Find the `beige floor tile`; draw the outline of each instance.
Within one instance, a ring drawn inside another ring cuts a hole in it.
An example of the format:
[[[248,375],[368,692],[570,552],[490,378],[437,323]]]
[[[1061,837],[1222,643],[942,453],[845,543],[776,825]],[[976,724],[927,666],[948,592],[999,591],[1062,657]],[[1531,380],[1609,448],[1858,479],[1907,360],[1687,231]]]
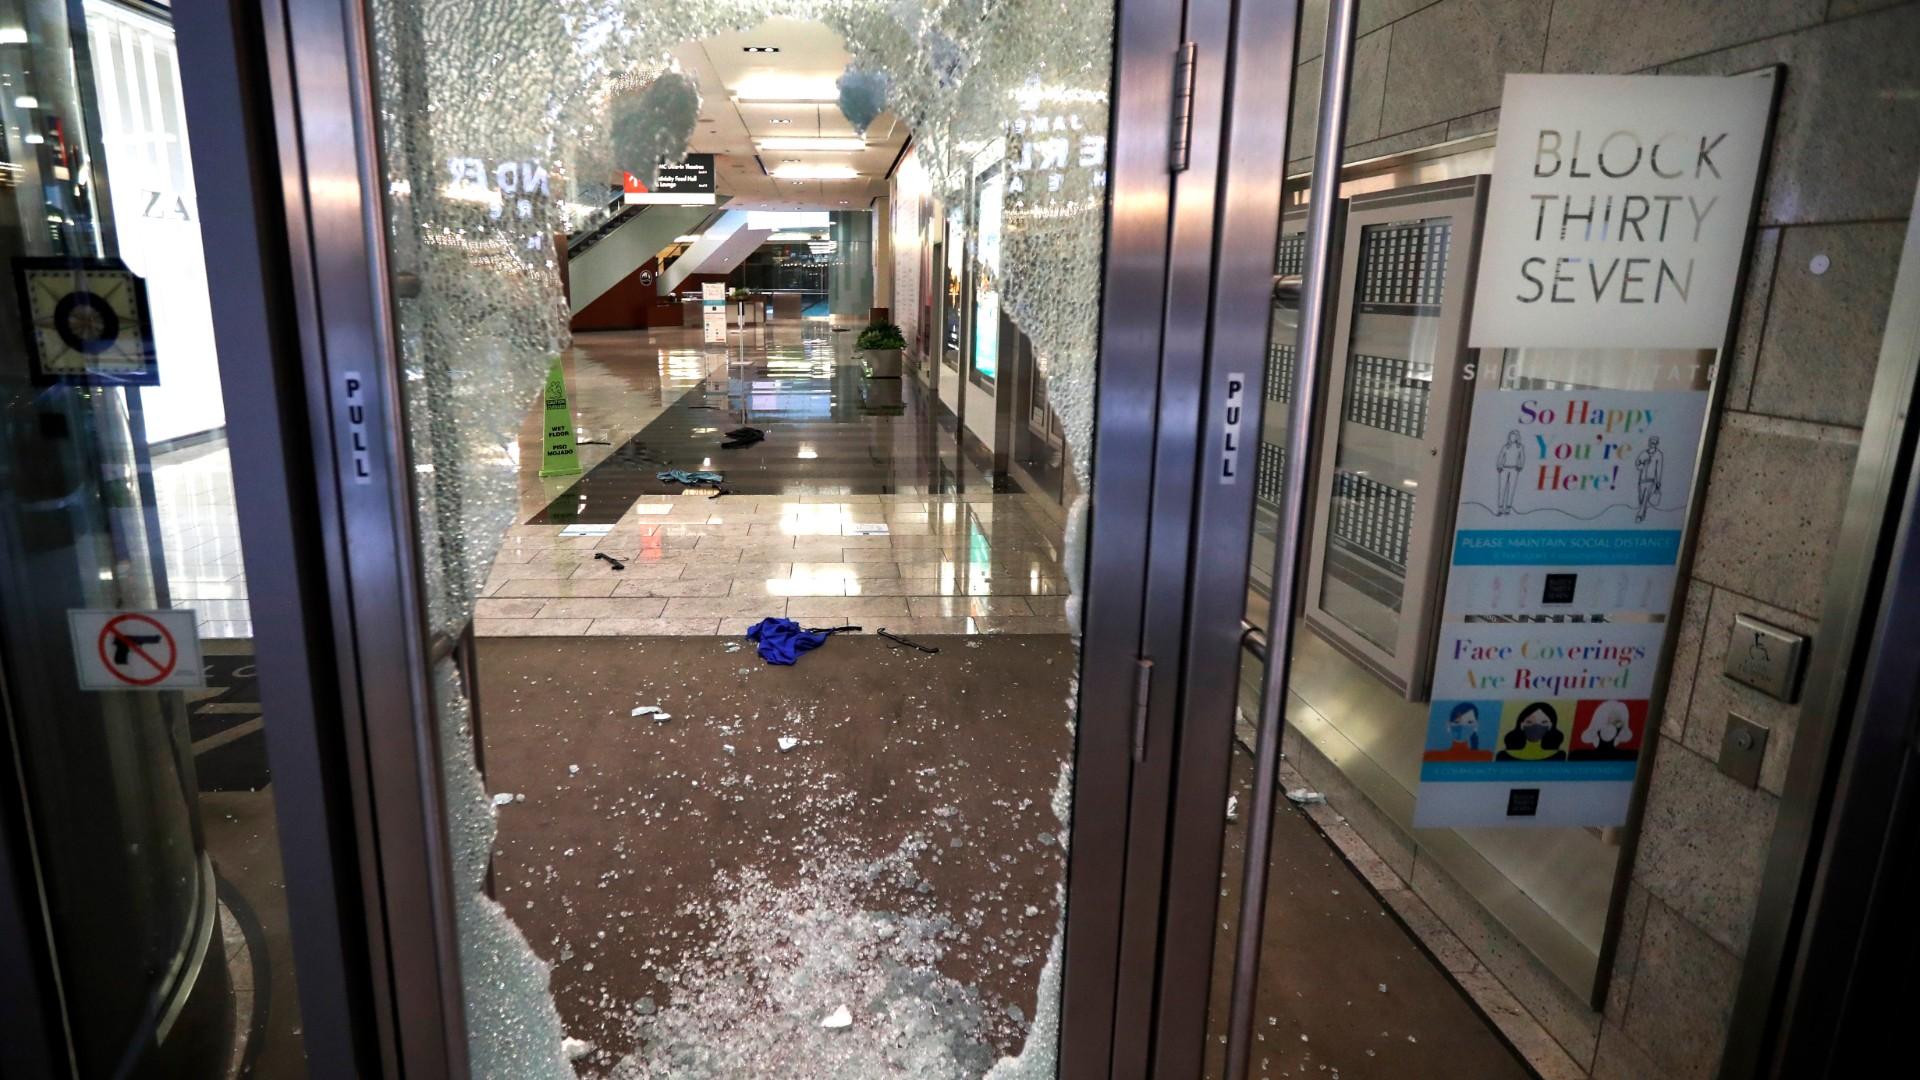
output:
[[[624,568],[616,571],[611,564],[597,560],[577,568],[572,577],[576,579],[612,578],[616,580],[627,580],[638,579],[655,581],[674,580],[679,579],[686,564],[677,560],[633,561],[621,560]]]
[[[693,559],[680,562],[681,572],[680,577],[684,580],[716,577],[729,578],[769,578],[790,576],[795,563],[774,561],[711,561],[704,559]]]
[[[1068,597],[1064,595],[1047,595],[1043,596],[1028,596],[1023,598],[1035,615],[1044,616],[1063,616]]]
[[[843,549],[844,553],[836,560],[849,563],[863,563],[868,562],[891,563],[895,561],[895,552],[890,548],[850,549]],[[836,561],[834,560],[818,560],[822,561]]]
[[[1068,632],[1068,627],[1064,618],[1054,617],[994,616],[977,617],[974,622],[983,631],[991,633],[1022,634],[1063,634]]]
[[[593,620],[586,634],[596,636],[694,636],[716,634],[718,618],[690,617],[670,617],[666,618],[602,618]]]
[[[622,581],[612,594],[619,597],[652,597],[675,598],[698,597],[724,597],[730,594],[732,579],[719,577],[706,578],[687,578],[664,580],[642,578]]]
[[[697,550],[711,550],[721,548],[750,546],[759,548],[774,549],[793,546],[793,538],[776,533],[751,534],[751,525],[744,527],[736,525],[723,531],[702,536],[697,543]]]
[[[893,596],[861,596],[857,597],[793,597],[788,601],[787,610],[788,617],[798,619],[802,617],[813,618],[828,613],[858,618],[880,616],[908,617],[910,613],[906,598]]]
[[[814,562],[797,562],[791,564],[789,576],[798,577],[879,578],[898,577],[897,570],[892,564],[880,563]]]
[[[755,618],[781,616],[786,614],[789,601],[784,598],[719,596],[712,597],[669,598],[665,611],[666,616],[672,618],[699,616],[728,617],[751,617]]]
[[[492,637],[541,636],[579,636],[585,634],[591,624],[591,620],[584,619],[490,618],[475,618],[474,629],[476,636]]]
[[[1025,598],[1014,596],[915,596],[908,599],[910,613],[916,617],[1017,616],[1031,616],[1033,613]]]
[[[491,599],[484,598],[477,601],[475,607],[475,619],[482,620],[528,618],[534,617],[547,601],[541,598]]]
[[[635,619],[660,617],[664,610],[666,599],[625,597],[592,597],[588,598],[565,598],[546,601],[537,617],[542,618],[585,618],[592,619],[615,618]]]
[[[911,578],[929,578],[952,575],[958,572],[959,564],[949,561],[920,561],[904,560],[895,564],[896,576],[904,579]]]
[[[505,581],[538,579],[561,580],[572,578],[585,563],[580,561],[551,562],[543,560],[537,563],[511,563],[503,564],[496,562],[489,576],[491,580]]]
[[[901,635],[912,637],[935,635],[953,635],[979,633],[973,619],[964,617],[928,618],[909,617],[886,622],[882,628]]]
[[[857,582],[848,581],[848,595],[883,597],[935,596],[944,595],[967,595],[970,591],[965,581],[956,581],[951,578],[915,578],[862,580]]]
[[[884,537],[862,538],[847,538],[848,540],[863,539],[880,541],[879,545],[862,545],[865,546],[889,546],[897,551],[904,550],[919,551],[944,548],[948,542],[946,537],[938,535],[902,535]]]
[[[769,579],[734,579],[730,593],[733,596],[783,597],[844,597],[846,592],[844,579],[833,577],[794,577]]]
[[[603,597],[612,595],[618,582],[610,578],[601,579],[561,580],[536,578],[504,581],[491,595],[502,597]]]

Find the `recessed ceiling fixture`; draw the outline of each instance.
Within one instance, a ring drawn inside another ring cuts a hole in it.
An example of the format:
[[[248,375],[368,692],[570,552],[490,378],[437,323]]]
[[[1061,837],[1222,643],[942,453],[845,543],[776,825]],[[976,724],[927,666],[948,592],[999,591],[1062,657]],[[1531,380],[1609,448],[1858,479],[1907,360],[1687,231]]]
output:
[[[750,75],[728,89],[737,102],[744,104],[796,103],[832,103],[838,101],[839,92],[833,78],[827,77],[769,73]]]
[[[742,51],[746,53],[778,53],[781,51],[780,47],[764,45],[750,45],[742,47]]]
[[[767,136],[755,138],[761,151],[824,151],[855,152],[867,149],[864,139],[856,137],[810,136]]]
[[[781,118],[773,118],[768,122],[778,125],[786,125],[792,123],[791,119]]]
[[[859,176],[858,171],[847,165],[782,165],[771,171],[773,176],[783,179],[851,179]]]

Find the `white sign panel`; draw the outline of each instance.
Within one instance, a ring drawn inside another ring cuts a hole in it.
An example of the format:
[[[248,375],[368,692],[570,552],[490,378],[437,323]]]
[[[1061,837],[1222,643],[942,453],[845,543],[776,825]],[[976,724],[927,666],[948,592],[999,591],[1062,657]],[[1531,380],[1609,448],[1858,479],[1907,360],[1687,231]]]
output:
[[[703,318],[703,342],[724,344],[727,340],[726,287],[723,282],[708,282],[702,284]]]
[[[79,686],[89,690],[166,690],[205,686],[205,669],[197,633],[197,619],[195,611],[174,609],[143,611],[73,609],[68,611],[71,642]]]
[[[1458,528],[1520,530],[1680,529],[1684,523],[1700,433],[1709,399],[1702,391],[1507,390],[1482,387],[1476,395],[1460,487]]]
[[[1762,152],[1774,80],[1770,73],[1752,77],[1507,75],[1470,335],[1474,347],[1719,348],[1723,345]]]

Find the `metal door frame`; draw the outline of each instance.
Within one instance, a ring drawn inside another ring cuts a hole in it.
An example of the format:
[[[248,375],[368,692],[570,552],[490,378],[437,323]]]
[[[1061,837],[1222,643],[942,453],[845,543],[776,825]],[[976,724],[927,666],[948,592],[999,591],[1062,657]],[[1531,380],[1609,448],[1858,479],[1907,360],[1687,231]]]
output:
[[[1183,747],[1202,759],[1192,769],[1198,780],[1182,793],[1176,826],[1182,849],[1203,847],[1208,860],[1193,859],[1183,875],[1209,890],[1204,902],[1195,887],[1190,913],[1168,925],[1169,942],[1202,957],[1165,973],[1163,993],[1169,1000],[1196,999],[1197,1026],[1168,1062],[1170,1075],[1198,1075],[1202,1058],[1214,933],[1217,904],[1224,813],[1241,647],[1263,663],[1247,833],[1227,1010],[1226,1080],[1248,1076],[1263,936],[1272,830],[1290,662],[1306,559],[1309,484],[1318,415],[1333,391],[1323,374],[1341,226],[1339,190],[1356,31],[1357,0],[1328,0],[1321,78],[1307,207],[1293,384],[1289,397],[1281,501],[1264,632],[1239,618],[1246,605],[1255,479],[1232,496],[1238,502],[1203,515],[1202,526],[1241,525],[1234,548],[1240,584],[1230,606],[1232,625],[1210,628],[1226,674],[1218,703],[1206,702],[1183,733]],[[1235,297],[1243,308],[1258,308],[1258,340],[1221,339],[1222,347],[1251,349],[1249,370],[1262,372],[1250,409],[1255,445],[1263,432],[1267,346],[1278,281],[1275,263],[1283,213],[1287,124],[1281,124],[1277,148],[1280,156],[1265,187],[1237,159],[1222,182],[1229,192],[1238,183],[1254,189],[1228,206],[1242,215],[1241,221],[1223,221],[1220,295],[1254,277],[1251,248],[1229,259],[1225,243],[1247,229],[1260,228],[1259,275],[1265,295]],[[1297,20],[1286,27],[1288,64],[1267,63],[1253,78],[1280,83],[1279,93],[1237,80],[1228,115],[1231,141],[1258,132],[1260,107],[1267,101],[1285,101],[1290,119],[1298,32]],[[1236,48],[1256,49],[1263,32],[1241,23]],[[1230,622],[1216,611],[1213,622]]]
[[[436,1078],[466,1075],[466,1044],[451,900],[451,868],[433,748],[424,618],[402,433],[364,13],[352,0],[209,0],[175,10],[200,191],[235,213],[206,220],[230,236],[226,259],[209,264],[231,440],[251,450],[233,461],[243,544],[256,615],[258,659],[283,851],[308,1060],[316,1075],[374,1075]],[[363,459],[379,482],[354,484],[347,422],[349,399],[365,411]]]

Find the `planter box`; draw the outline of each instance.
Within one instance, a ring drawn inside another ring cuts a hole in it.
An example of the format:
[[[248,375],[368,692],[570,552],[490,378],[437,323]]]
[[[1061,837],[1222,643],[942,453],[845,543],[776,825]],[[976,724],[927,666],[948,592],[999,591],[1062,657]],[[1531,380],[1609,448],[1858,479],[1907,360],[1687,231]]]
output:
[[[902,349],[872,350],[862,350],[868,376],[876,378],[899,378],[902,373]]]

